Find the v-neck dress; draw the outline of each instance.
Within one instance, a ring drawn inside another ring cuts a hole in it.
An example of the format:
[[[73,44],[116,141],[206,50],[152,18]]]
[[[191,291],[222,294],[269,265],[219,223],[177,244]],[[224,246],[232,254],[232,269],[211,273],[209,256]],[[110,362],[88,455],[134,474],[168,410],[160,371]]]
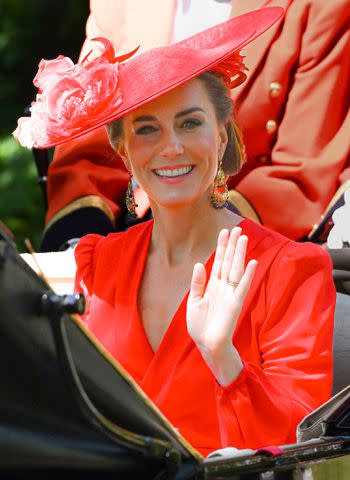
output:
[[[76,290],[84,293],[88,301],[88,307],[82,319],[112,356],[128,371],[137,383],[183,436],[204,456],[214,450],[228,446],[239,448],[258,448],[269,445],[279,445],[296,442],[296,426],[303,417],[330,397],[332,385],[332,345],[335,296],[331,261],[322,248],[311,243],[298,243],[244,218],[240,225],[249,240],[247,259],[256,258],[258,265],[250,290],[245,300],[232,340],[245,366],[237,379],[230,385],[223,387],[218,384],[189,335],[186,326],[186,305],[188,292],[181,302],[156,352],[152,350],[138,311],[138,292],[148,252],[153,226],[153,219],[132,227],[125,232],[113,233],[105,237],[95,234],[89,234],[80,240],[75,251],[77,265]],[[210,275],[214,256],[214,251],[204,266]]]

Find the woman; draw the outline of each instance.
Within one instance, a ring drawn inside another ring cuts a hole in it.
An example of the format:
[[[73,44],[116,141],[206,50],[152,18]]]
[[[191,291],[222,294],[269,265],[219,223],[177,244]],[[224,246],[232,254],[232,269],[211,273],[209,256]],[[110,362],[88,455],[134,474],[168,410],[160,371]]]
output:
[[[295,240],[302,241],[308,238],[315,243],[325,243],[331,224],[332,210],[341,206],[341,197],[346,187],[350,187],[350,145],[349,138],[350,122],[348,86],[350,82],[350,12],[348,0],[325,1],[313,0],[274,0],[272,4],[281,6],[286,10],[283,19],[270,30],[242,50],[249,69],[247,81],[232,92],[235,103],[236,118],[243,132],[247,160],[238,175],[231,177],[228,182],[230,199],[238,213],[254,220]],[[123,199],[127,186],[127,173],[119,155],[114,157],[104,127],[90,133],[58,147],[49,166],[47,185],[48,204],[41,246],[42,251],[62,250],[70,245],[69,239],[76,239],[87,233],[108,233],[125,229],[125,225],[149,219],[148,200],[140,189],[136,190],[138,219],[130,219],[123,207]],[[95,45],[90,39],[100,36],[107,37],[119,51],[126,51],[141,43],[141,48],[147,49],[177,41],[184,25],[191,26],[194,34],[198,25],[197,5],[201,4],[203,21],[216,22],[216,16],[211,15],[209,5],[217,5],[218,14],[227,15],[227,19],[261,6],[262,0],[237,1],[193,0],[154,0],[147,2],[124,0],[90,0],[90,11],[86,26],[86,38],[79,58],[84,57]],[[160,16],[163,28],[158,28]]]
[[[332,335],[335,294],[329,257],[320,247],[308,243],[298,244],[226,209],[226,177],[239,171],[243,156],[238,127],[233,123],[230,89],[244,80],[244,65],[237,51],[273,24],[282,13],[280,8],[265,8],[230,20],[177,44],[146,52],[128,60],[115,58],[110,44],[104,40],[105,53],[90,63],[75,66],[63,57],[41,64],[35,82],[40,90],[30,118],[21,120],[15,134],[22,142],[34,140],[39,147],[57,144],[106,124],[111,143],[122,158],[131,176],[127,198],[128,209],[133,213],[132,179],[133,175],[149,197],[154,218],[123,232],[103,236],[89,235],[80,240],[75,252],[77,264],[76,287],[85,293],[89,307],[83,319],[99,340],[126,369],[183,436],[203,455],[222,447],[252,448],[294,442],[296,426],[302,418],[330,397],[332,378]]]

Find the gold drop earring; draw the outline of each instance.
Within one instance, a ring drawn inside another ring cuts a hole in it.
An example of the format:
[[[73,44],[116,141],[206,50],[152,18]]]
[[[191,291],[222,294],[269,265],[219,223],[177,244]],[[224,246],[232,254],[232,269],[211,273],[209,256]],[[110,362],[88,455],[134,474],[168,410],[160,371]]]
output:
[[[217,209],[224,208],[226,205],[229,197],[225,174],[222,167],[222,160],[220,160],[218,164],[218,169],[214,181],[213,188],[210,200],[212,206]]]
[[[137,218],[136,210],[137,204],[136,204],[134,195],[133,190],[132,178],[132,174],[130,172],[129,177],[129,179],[128,186],[126,194],[125,199],[126,206],[129,213],[132,218]]]

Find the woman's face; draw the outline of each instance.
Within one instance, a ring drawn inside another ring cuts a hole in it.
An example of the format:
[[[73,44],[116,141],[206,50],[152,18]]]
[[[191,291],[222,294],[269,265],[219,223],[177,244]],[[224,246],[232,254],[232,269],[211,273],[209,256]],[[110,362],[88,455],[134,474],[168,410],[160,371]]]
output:
[[[194,79],[129,114],[123,118],[123,136],[119,144],[118,152],[122,157],[127,167],[133,174],[137,182],[144,190],[157,204],[170,207],[189,203],[198,200],[207,195],[208,189],[212,186],[217,169],[218,162],[223,156],[227,142],[226,127],[217,123],[214,107],[208,96],[204,86],[200,80]]]

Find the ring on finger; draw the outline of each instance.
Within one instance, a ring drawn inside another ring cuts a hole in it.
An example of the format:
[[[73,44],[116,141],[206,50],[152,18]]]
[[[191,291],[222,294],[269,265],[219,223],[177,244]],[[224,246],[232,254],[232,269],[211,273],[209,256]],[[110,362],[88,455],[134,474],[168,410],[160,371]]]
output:
[[[239,285],[239,281],[236,281],[230,280],[226,283],[231,286],[236,287]]]

